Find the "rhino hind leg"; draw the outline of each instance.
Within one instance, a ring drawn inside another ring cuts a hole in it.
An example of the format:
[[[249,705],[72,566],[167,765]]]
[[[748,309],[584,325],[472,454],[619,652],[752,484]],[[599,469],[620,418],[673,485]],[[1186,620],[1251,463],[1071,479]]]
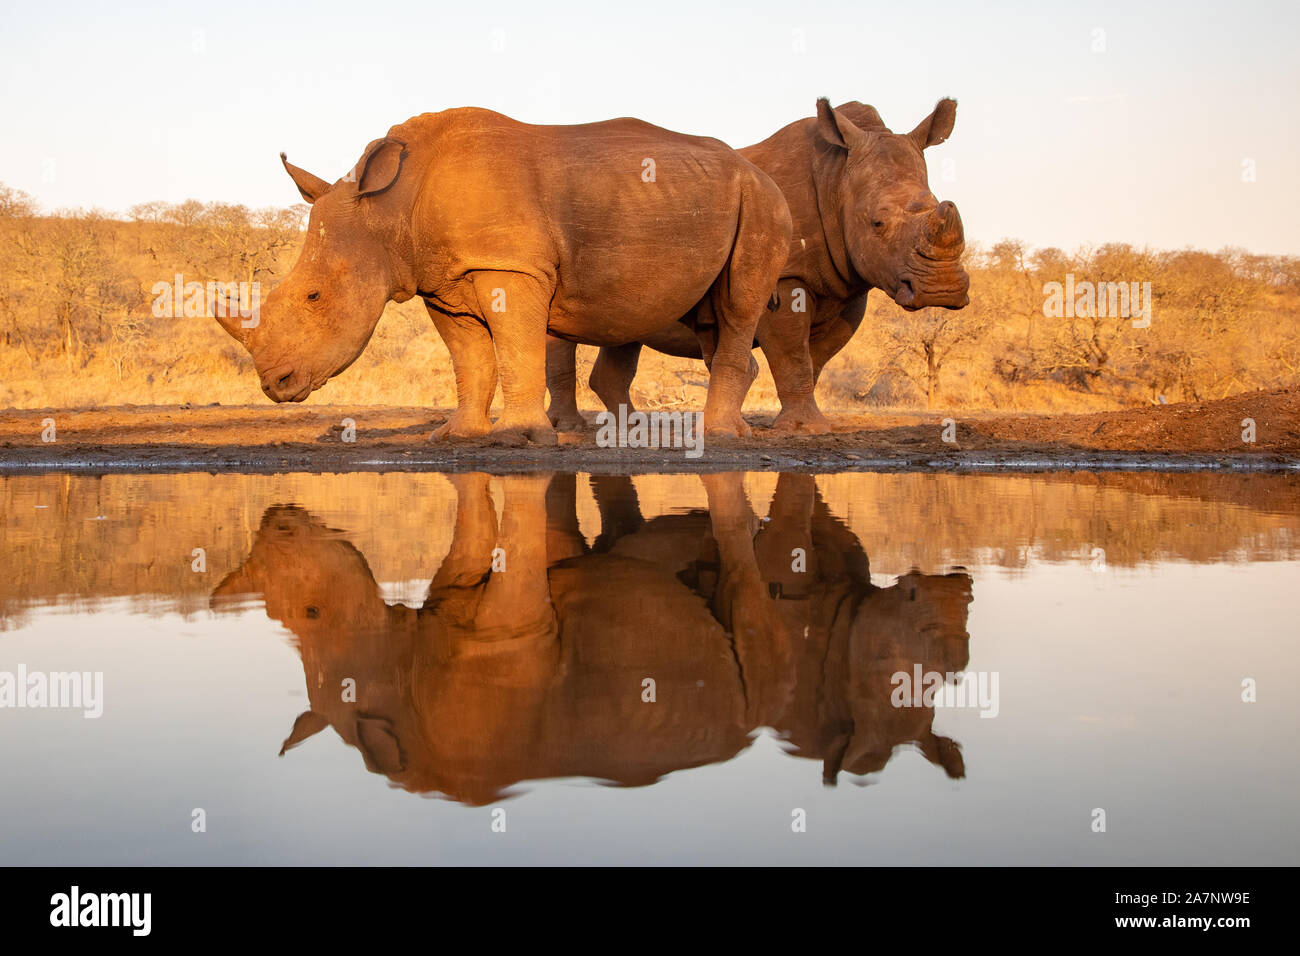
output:
[[[556,620],[548,579],[548,542],[547,497],[551,482],[549,472],[500,476],[501,510],[497,546],[499,550],[502,572],[488,575],[483,587],[483,595],[475,617],[475,625],[482,638],[489,641],[507,634],[555,634]]]
[[[635,410],[630,395],[630,387],[635,377],[642,347],[638,341],[621,346],[601,348],[592,369],[589,385],[601,400],[607,410],[617,413],[620,405],[626,406],[629,413]]]
[[[713,325],[710,335],[701,337],[702,352],[709,358],[710,380],[704,411],[705,434],[720,437],[747,437],[753,433],[740,412],[751,382],[752,349],[757,328],[768,308],[786,258],[791,230],[790,212],[778,187],[764,176],[748,181],[741,187],[740,212],[733,248],[726,268],[713,285],[700,310],[705,326]]]
[[[577,509],[577,475],[572,472],[563,472],[552,475],[546,494],[547,560],[548,567],[565,560],[585,554],[589,550],[579,524]]]
[[[546,344],[546,378],[550,401],[547,412],[551,424],[559,431],[579,431],[587,428],[587,423],[578,410],[576,396],[576,344],[549,335]]]
[[[558,436],[546,413],[546,346],[549,306],[554,290],[554,285],[539,277],[513,272],[481,271],[473,274],[472,281],[478,304],[478,314],[490,331],[500,377],[504,408],[501,416],[492,428],[491,437],[494,442],[509,445],[532,443],[553,445],[558,443]]]

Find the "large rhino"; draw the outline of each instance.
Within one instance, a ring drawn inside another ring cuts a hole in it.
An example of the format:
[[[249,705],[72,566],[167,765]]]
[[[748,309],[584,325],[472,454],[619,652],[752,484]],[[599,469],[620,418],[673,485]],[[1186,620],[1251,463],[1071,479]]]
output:
[[[452,356],[457,386],[457,410],[434,437],[482,435],[492,429],[489,411],[500,375],[505,408],[494,430],[504,440],[557,441],[545,410],[545,336],[597,345],[620,345],[652,335],[702,302],[707,303],[707,349],[716,352],[704,416],[706,434],[747,434],[740,408],[753,375],[750,350],[756,326],[773,293],[789,242],[791,222],[781,191],[765,174],[718,140],[678,134],[629,118],[576,126],[526,125],[489,110],[466,108],[418,115],[368,145],[352,172],[332,184],[281,160],[312,209],[301,258],[267,299],[255,328],[243,328],[238,318],[219,320],[251,353],[265,393],[275,401],[299,401],[353,363],[365,347],[387,302],[422,297]]]
[[[958,670],[967,663],[969,576],[908,574],[891,588],[874,587],[857,540],[824,509],[810,476],[782,476],[769,520],[760,532],[738,475],[705,475],[709,511],[642,521],[627,479],[592,479],[602,517],[601,537],[589,548],[577,527],[574,477],[503,477],[500,522],[486,475],[450,475],[459,497],[452,545],[419,609],[386,604],[362,554],[298,506],[268,508],[247,560],[218,585],[212,601],[219,610],[246,594],[262,594],[267,615],[291,630],[302,658],[310,707],[296,719],[281,752],[328,727],[360,752],[368,769],[413,792],[439,792],[471,804],[489,803],[523,780],[578,776],[644,786],[675,770],[726,760],[749,745],[755,727],[772,726],[787,733],[801,756],[821,759],[827,783],[843,768],[855,773],[880,771],[898,746],[911,743],[953,778],[964,774],[959,745],[932,732],[933,708],[892,708],[890,674],[922,663],[927,670]],[[790,547],[808,548],[808,574],[791,575]],[[655,702],[645,700],[645,678],[655,680]],[[355,698],[343,694],[343,679],[355,681]]]
[[[817,102],[817,116],[793,122],[767,139],[739,151],[778,183],[787,200],[795,224],[788,259],[781,274],[777,310],[762,317],[755,339],[769,363],[782,407],[774,427],[824,433],[830,426],[815,402],[814,389],[823,367],[849,341],[863,318],[868,290],[881,289],[906,310],[933,307],[959,309],[968,304],[969,279],[961,263],[965,235],[954,203],[938,201],[930,191],[923,150],[947,140],[955,123],[956,102],[942,99],[932,113],[906,135],[891,133],[873,107],[854,101],[833,109],[824,97]],[[642,344],[674,356],[704,357],[694,332],[695,317],[624,346],[601,348],[589,384],[609,409],[632,404],[629,393]],[[553,339],[548,342],[549,415],[560,428],[581,428],[585,424],[576,406],[573,342]]]

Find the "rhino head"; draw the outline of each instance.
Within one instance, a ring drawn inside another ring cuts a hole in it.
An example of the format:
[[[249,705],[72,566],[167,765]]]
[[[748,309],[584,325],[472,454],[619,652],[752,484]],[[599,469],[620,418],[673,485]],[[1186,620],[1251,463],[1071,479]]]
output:
[[[266,510],[246,561],[223,579],[211,595],[210,606],[219,613],[245,610],[248,596],[261,595],[266,615],[290,630],[302,661],[310,707],[299,715],[281,747],[281,755],[330,726],[344,741],[360,750],[369,770],[395,776],[405,769],[407,749],[419,742],[411,720],[408,688],[403,675],[409,672],[412,652],[409,621],[415,613],[403,607],[387,605],[363,555],[342,535],[296,505],[273,505]],[[342,694],[348,679],[352,681],[353,698]]]
[[[955,123],[956,101],[943,98],[932,113],[907,135],[890,132],[870,107],[861,107],[872,121],[862,129],[823,98],[818,100],[817,135],[823,145],[817,157],[818,181],[836,184],[824,200],[842,221],[844,250],[854,271],[865,282],[888,293],[897,304],[910,311],[926,307],[962,308],[969,303],[969,278],[961,263],[965,236],[960,216],[952,201],[940,202],[930,191],[923,150],[947,140]]]
[[[261,305],[258,324],[245,329],[238,316],[217,318],[221,325],[250,352],[264,393],[276,402],[299,401],[350,366],[364,350],[389,299],[411,297],[400,290],[414,286],[410,276],[410,189],[393,189],[408,153],[404,143],[385,137],[370,144],[351,173],[332,184],[280,159],[304,198],[312,206],[304,245],[296,265]]]

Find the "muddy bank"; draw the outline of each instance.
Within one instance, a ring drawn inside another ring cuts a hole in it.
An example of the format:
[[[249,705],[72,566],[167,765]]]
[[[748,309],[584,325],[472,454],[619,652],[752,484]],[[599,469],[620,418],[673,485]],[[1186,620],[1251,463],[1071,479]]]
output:
[[[699,457],[688,457],[682,449],[621,449],[597,447],[594,428],[561,434],[559,446],[504,447],[488,439],[429,442],[430,432],[446,418],[446,410],[377,406],[125,406],[90,409],[10,410],[0,414],[0,471],[213,471],[490,470],[503,472],[536,468],[616,473],[729,469],[841,471],[845,470],[1216,470],[1267,471],[1300,469],[1300,389],[1238,395],[1224,400],[1080,415],[901,413],[833,415],[834,431],[824,435],[796,435],[770,430],[771,413],[747,415],[755,430],[751,438],[707,440]]]

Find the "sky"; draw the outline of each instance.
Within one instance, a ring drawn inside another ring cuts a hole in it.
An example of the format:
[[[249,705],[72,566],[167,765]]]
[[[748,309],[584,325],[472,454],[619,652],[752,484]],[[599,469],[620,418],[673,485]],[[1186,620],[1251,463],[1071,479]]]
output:
[[[199,5],[142,2],[129,7],[75,1],[6,6],[0,46],[4,122],[0,130],[0,183],[29,192],[45,210],[79,206],[121,211],[143,200],[223,200],[259,207],[300,201],[277,154],[332,181],[350,169],[367,143],[415,113],[481,105],[532,123],[577,123],[630,115],[683,132],[713,135],[736,147],[759,141],[790,121],[813,114],[817,96],[871,103],[896,132],[911,130],[944,95],[960,102],[953,137],[927,152],[933,193],[958,203],[969,240],[991,243],[1008,236],[1063,249],[1115,241],[1166,248],[1239,246],[1260,253],[1300,254],[1300,132],[1294,98],[1300,87],[1300,59],[1293,50],[1300,14],[1296,1],[1027,3],[895,2],[650,0],[638,3],[497,0],[491,3],[390,2],[283,4],[266,0]]]

